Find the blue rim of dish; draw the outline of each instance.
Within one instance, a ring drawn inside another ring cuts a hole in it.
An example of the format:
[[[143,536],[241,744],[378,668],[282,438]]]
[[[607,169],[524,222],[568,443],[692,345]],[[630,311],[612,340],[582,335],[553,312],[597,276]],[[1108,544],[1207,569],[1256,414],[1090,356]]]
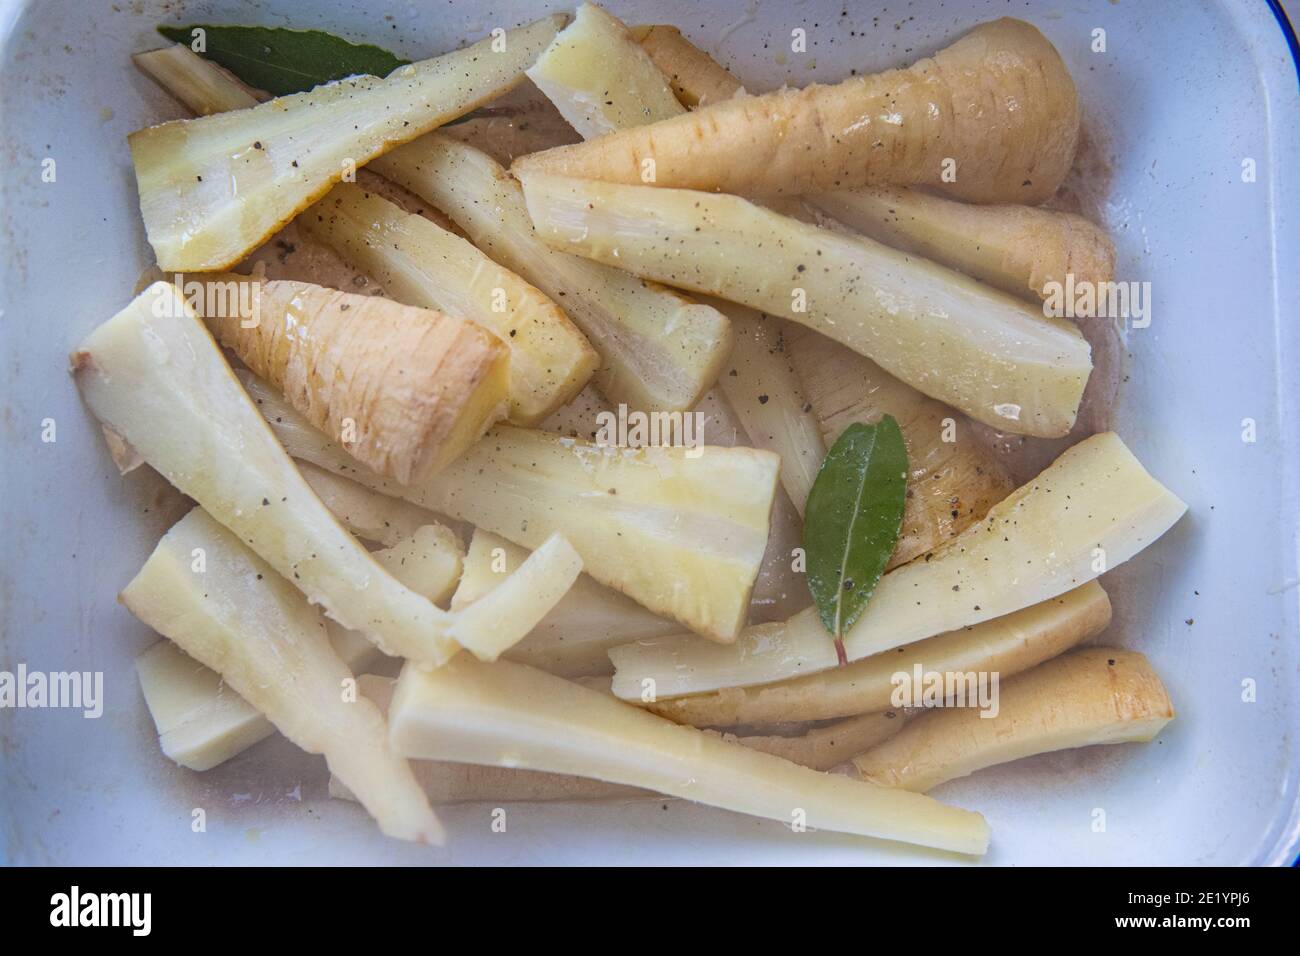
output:
[[[1284,36],[1297,71],[1297,78],[1300,82],[1300,40],[1297,39],[1297,35],[1280,0],[1266,0],[1268,6],[1275,18]],[[1296,862],[1300,862],[1299,856]]]

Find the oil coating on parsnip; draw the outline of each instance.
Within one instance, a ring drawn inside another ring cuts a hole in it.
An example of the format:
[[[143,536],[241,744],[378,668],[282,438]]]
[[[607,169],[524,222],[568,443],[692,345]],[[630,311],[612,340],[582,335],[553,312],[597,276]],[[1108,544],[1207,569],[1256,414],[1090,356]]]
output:
[[[285,579],[198,507],[170,530],[120,597],[123,603],[142,621],[181,646],[191,657],[216,671],[244,699],[258,708],[285,736],[310,753],[323,753],[332,771],[347,782],[387,835],[418,842],[442,843],[443,831],[407,766],[389,747],[384,718],[368,701],[346,701],[341,690],[353,674],[330,646],[324,620]],[[195,554],[203,555],[203,571],[194,570]]]
[[[1052,465],[990,510],[986,517],[933,553],[887,573],[879,582],[871,601],[843,641],[850,661],[1009,614],[1083,585],[1134,556],[1168,530],[1186,510],[1186,505],[1147,473],[1115,433],[1102,433],[1087,439],[1062,454]],[[731,647],[710,646],[684,635],[650,639],[610,650],[616,669],[613,691],[624,699],[640,699],[649,680],[659,698],[769,683],[835,668],[838,657],[812,607],[781,623],[748,628]]]
[[[444,56],[397,68],[388,78],[356,76],[245,109],[186,120],[178,120],[140,130],[129,137],[146,231],[160,267],[166,272],[217,271],[231,267],[348,173],[391,148],[416,137],[511,89],[563,24],[563,16],[551,16],[506,33],[502,44],[492,37]]]
[[[766,209],[737,196],[575,179],[530,173],[522,177],[526,203],[539,237],[556,248],[617,266],[642,277],[717,296],[804,324],[867,356],[910,385],[1001,431],[1043,437],[1062,437],[1072,428],[1091,368],[1090,345],[1069,321],[1043,316],[1042,311],[960,274],[870,240],[811,225]]]

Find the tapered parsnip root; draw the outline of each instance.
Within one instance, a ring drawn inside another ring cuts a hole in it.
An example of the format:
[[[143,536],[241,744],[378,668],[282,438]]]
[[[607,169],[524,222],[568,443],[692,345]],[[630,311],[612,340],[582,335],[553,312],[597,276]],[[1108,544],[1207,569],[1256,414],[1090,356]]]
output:
[[[430,135],[372,162],[371,167],[446,213],[484,253],[533,284],[563,308],[602,357],[594,382],[609,401],[642,411],[682,411],[693,408],[717,378],[732,345],[730,324],[717,310],[689,300],[667,288],[640,280],[624,271],[551,249],[536,236],[518,183],[487,154],[447,136]]]
[[[345,293],[303,282],[271,281],[224,276],[219,281],[238,283],[251,294],[235,296],[241,308],[207,311],[203,317],[222,344],[232,349],[253,372],[281,389],[294,407],[374,471],[403,483],[413,482],[446,465],[482,436],[491,424],[505,416],[509,353],[499,339],[471,322],[378,297]],[[245,300],[257,303],[251,313],[241,306]]]
[[[889,248],[866,237],[853,237],[788,218],[735,196],[601,182],[530,173],[522,179],[528,209],[540,237],[554,247],[617,266],[644,277],[724,298],[806,325],[867,356],[913,387],[1003,431],[1042,437],[1063,437],[1072,427],[1091,368],[1090,347],[1076,327],[951,270]]]
[[[191,657],[216,671],[233,690],[256,707],[293,742],[309,752],[324,754],[332,771],[351,788],[387,835],[420,842],[442,843],[443,831],[405,762],[390,750],[383,716],[367,701],[346,702],[342,691],[353,675],[329,645],[323,618],[293,588],[233,535],[198,508],[171,529],[120,598],[140,620],[179,644]],[[202,555],[203,570],[195,570],[196,555]]]
[[[605,587],[584,573],[527,636],[502,656],[569,679],[613,673],[608,648],[645,637],[674,633],[681,628],[677,622],[655,615],[625,596]],[[458,587],[452,598],[452,610],[466,608],[507,580],[528,556],[528,551],[482,529],[475,529]]]
[[[496,533],[524,547],[536,547],[552,532],[562,533],[582,557],[586,570],[597,580],[647,607],[717,641],[732,641],[744,622],[754,582],[764,556],[779,465],[775,454],[750,448],[686,447],[618,448],[533,430],[499,426],[458,461],[423,483],[404,487],[365,470],[261,383],[246,381],[261,411],[291,455],[349,477],[381,493],[396,495],[423,507]]]
[[[983,518],[989,508],[1005,497],[1014,487],[1000,462],[976,436],[967,417],[888,374],[875,363],[824,336],[793,325],[785,337],[784,354],[817,421],[826,447],[831,447],[846,427],[854,422],[875,423],[888,414],[898,422],[907,446],[909,467],[908,488],[902,527],[889,567],[896,567],[932,550]]]
[[[410,214],[397,205],[354,184],[342,183],[298,218],[309,235],[321,241],[380,282],[389,298],[467,319],[493,332],[509,349],[510,419],[518,424],[533,425],[577,394],[594,372],[600,359],[582,334],[553,301],[523,279],[489,259],[472,244],[421,215]]]
[[[129,138],[146,230],[160,267],[167,271],[213,271],[229,268],[350,172],[394,146],[410,140],[512,88],[557,32],[564,19],[554,15],[507,33],[501,43],[493,37],[445,56],[398,68],[389,78],[353,77],[246,109],[163,124],[135,132]]]
[[[583,776],[639,787],[785,823],[799,818],[814,828],[911,842],[961,853],[980,854],[987,850],[988,828],[980,815],[935,803],[895,800],[905,792],[873,787],[835,775],[820,773],[657,717],[604,694],[509,661],[484,666],[463,654],[435,673],[404,669],[389,713],[391,745],[407,757],[517,767]]]
[[[1020,297],[1046,298],[1052,283],[1065,284],[1067,275],[1073,275],[1074,281],[1100,284],[1114,280],[1115,248],[1105,231],[1078,215],[1023,205],[974,206],[906,189],[870,187],[864,189],[817,194],[810,200],[839,221],[886,245],[927,258]]]
[[[687,40],[674,25],[634,26],[631,31],[653,62],[669,80],[674,93],[681,104],[691,109],[729,99],[742,89],[741,82],[706,53]]]
[[[933,553],[883,575],[867,608],[843,640],[849,661],[854,661],[942,633],[997,618],[1077,588],[1132,557],[1162,535],[1186,511],[1186,505],[1149,475],[1114,433],[1102,433],[1076,444],[1036,477],[990,510],[986,517]],[[732,687],[764,684],[834,668],[838,659],[814,608],[781,623],[748,628],[731,647],[708,646],[686,635],[645,640],[611,650],[616,669],[613,691],[623,699],[640,699],[648,685],[659,699]]]
[[[586,2],[578,7],[574,21],[561,31],[526,74],[556,106],[562,115],[585,139],[677,115],[682,110],[662,73],[620,20],[595,5]]]
[[[251,108],[259,104],[259,99],[239,81],[217,64],[204,59],[184,45],[177,44],[170,47],[138,54],[132,57],[134,63],[195,114],[199,116]]]
[[[1004,19],[981,25],[948,48],[907,68],[848,80],[833,86],[813,86],[721,101],[675,118],[515,160],[519,173],[549,173],[632,184],[647,182],[666,187],[723,191],[748,195],[793,195],[872,184],[933,185],[967,201],[1040,203],[1055,193],[1072,163],[1078,136],[1079,109],[1074,85],[1056,49],[1033,27],[1021,21]],[[955,160],[955,180],[948,174]]]
[[[677,722],[711,727],[825,720],[886,711],[893,705],[894,675],[912,672],[918,664],[925,672],[999,672],[1004,679],[1025,671],[1102,632],[1111,620],[1111,603],[1101,586],[1094,581],[1054,598],[995,619],[858,660],[841,667],[762,686],[726,688],[709,693],[661,700],[647,705],[648,709]]]
[[[1091,647],[1075,651],[1026,672],[1000,688],[997,716],[983,718],[978,707],[936,709],[918,716],[897,735],[855,758],[853,762],[862,778],[881,785],[921,792],[982,769],[1040,753],[1100,744],[1151,741],[1175,715],[1165,688],[1142,654],[1117,648]]]

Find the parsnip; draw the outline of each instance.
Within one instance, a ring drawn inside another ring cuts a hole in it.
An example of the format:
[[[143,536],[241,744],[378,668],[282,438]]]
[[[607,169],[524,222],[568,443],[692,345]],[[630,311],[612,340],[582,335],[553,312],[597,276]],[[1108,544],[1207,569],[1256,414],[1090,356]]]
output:
[[[712,103],[683,116],[520,158],[513,164],[517,173],[547,173],[625,183],[759,195],[792,195],[873,184],[931,184],[967,201],[1040,203],[1055,193],[1072,163],[1078,136],[1079,109],[1074,85],[1056,49],[1032,26],[1019,20],[1003,19],[981,25],[949,47],[904,69],[848,79],[831,87],[816,85]]]
[[[655,615],[625,596],[605,587],[584,573],[527,636],[502,656],[566,678],[572,678],[613,673],[608,648],[631,640],[677,632],[681,626],[675,622]],[[469,606],[507,580],[527,557],[529,552],[496,535],[477,528],[472,538],[460,580],[451,604],[453,611]]]
[[[135,64],[159,83],[166,91],[179,100],[194,113],[201,116],[255,107],[260,101],[245,86],[218,65],[201,57],[184,44],[176,44],[169,47],[137,54],[132,57]]]
[[[743,88],[741,83],[711,57],[684,37],[676,26],[658,24],[631,28],[632,33],[650,57],[652,61],[669,80],[674,93],[681,104],[691,109],[729,99]]]
[[[509,348],[510,419],[518,424],[533,425],[573,397],[586,383],[599,364],[599,356],[559,307],[540,291],[487,257],[470,243],[420,215],[409,214],[399,206],[354,184],[342,183],[298,218],[305,231],[381,282],[387,295],[398,301],[464,318],[489,330]]]
[[[728,299],[806,325],[871,358],[913,387],[1005,432],[1043,437],[1061,437],[1071,429],[1091,368],[1089,344],[1071,323],[1042,315],[1027,304],[932,263],[898,252],[865,237],[852,237],[785,217],[735,196],[599,182],[529,173],[523,177],[524,196],[538,236],[556,248],[615,265],[641,276]]]
[[[884,574],[864,612],[843,640],[850,662],[932,636],[1003,616],[1079,587],[1134,556],[1172,526],[1187,506],[1150,476],[1114,433],[1101,433],[1069,449],[1039,475],[990,510],[987,516],[929,556]],[[780,623],[749,628],[731,647],[708,646],[686,635],[645,640],[610,651],[616,670],[613,690],[619,697],[636,700],[650,690],[659,699],[732,687],[764,684],[835,667],[837,655],[813,608]]]
[[[925,257],[1018,296],[1039,297],[1048,282],[1064,282],[1067,273],[1079,280],[1097,283],[1113,279],[1114,245],[1101,229],[1079,216],[1025,205],[1006,204],[973,206],[929,195],[916,190],[883,186],[814,194],[809,200],[839,221],[887,245]],[[656,65],[672,79],[674,93],[685,106],[696,107],[702,99],[710,103],[731,98],[742,89],[742,83],[672,26],[639,27],[638,37]]]
[[[713,727],[827,720],[885,711],[892,706],[893,676],[901,671],[910,674],[918,664],[925,672],[998,672],[1003,679],[1025,671],[1102,632],[1111,619],[1111,604],[1101,585],[1094,581],[1049,600],[997,618],[865,658],[840,667],[761,686],[726,688],[708,693],[662,700],[646,705],[652,711],[680,723]]]
[[[915,717],[899,734],[856,757],[853,762],[861,778],[881,785],[921,792],[982,769],[1035,754],[1084,746],[1152,740],[1175,715],[1166,689],[1142,654],[1117,648],[1093,647],[1079,649],[1024,673],[1000,688],[998,714],[984,719],[976,707],[935,709]]]
[[[927,258],[1019,297],[1046,298],[1052,282],[1064,284],[1068,273],[1076,282],[1105,283],[1114,279],[1115,247],[1103,230],[1079,215],[1024,205],[969,205],[914,190],[880,187],[856,190],[821,193],[809,198],[813,203],[843,223],[880,242]]]
[[[448,214],[480,249],[542,290],[566,312],[600,354],[602,362],[594,381],[609,401],[643,411],[680,411],[692,408],[717,378],[731,348],[732,336],[728,321],[714,309],[690,301],[669,289],[637,279],[624,271],[552,250],[536,236],[517,182],[487,154],[446,136],[426,136],[377,160],[371,167]]]
[[[822,335],[794,325],[784,338],[784,353],[819,425],[824,444],[830,448],[849,423],[873,423],[890,414],[899,424],[907,446],[909,467],[908,492],[900,534],[888,567],[896,567],[934,549],[978,521],[1013,489],[1001,463],[977,437],[969,420],[959,412],[923,394],[885,372],[871,360]]]
[[[398,68],[389,78],[353,77],[246,109],[163,124],[138,131],[129,137],[147,236],[164,271],[214,271],[229,268],[346,175],[382,153],[463,114],[516,85],[536,57],[553,39],[564,18],[552,16],[437,58]]]
[[[821,829],[906,841],[961,853],[982,854],[987,847],[988,827],[979,815],[931,801],[898,801],[906,792],[857,783],[841,776],[820,773],[665,720],[597,692],[517,663],[501,661],[489,666],[462,655],[434,673],[404,669],[388,715],[392,747],[407,757],[515,767],[578,775],[644,788],[744,813]]]
[[[397,495],[418,505],[489,530],[525,547],[537,547],[550,532],[562,533],[582,557],[588,574],[646,607],[714,640],[732,641],[744,621],[750,594],[764,554],[779,465],[775,454],[748,448],[619,448],[511,426],[499,426],[458,461],[419,485],[402,486],[359,467],[341,448],[314,429],[263,384],[245,380],[260,409],[290,454],[351,478],[381,493]]]
[[[324,754],[332,772],[346,782],[387,835],[420,842],[442,843],[443,831],[405,762],[389,748],[384,719],[368,700],[347,701],[344,690],[353,675],[328,644],[323,618],[278,574],[210,516],[197,508],[168,532],[139,573],[123,591],[120,600],[142,621],[179,644],[192,657],[218,672],[232,689],[254,705],[293,742],[309,752]],[[204,566],[194,564],[201,553]]]
[[[294,407],[374,471],[407,484],[445,466],[479,438],[506,410],[509,353],[500,339],[469,321],[376,297],[345,293],[303,282],[269,281],[222,275],[217,281],[243,285],[248,293],[235,296],[238,308],[207,310],[203,317],[222,344],[232,349],[253,372],[281,389]],[[252,313],[243,303],[254,302]]]
[[[787,354],[783,320],[732,305],[718,305],[735,328],[736,340],[727,369],[719,379],[719,384],[755,447],[764,448],[780,455],[782,484],[796,510],[802,516],[808,495],[826,452],[816,419],[802,393]]]
[[[130,443],[149,464],[203,507],[344,627],[364,632],[382,651],[436,667],[461,647],[496,646],[505,635],[481,633],[397,581],[336,520],[303,479],[227,365],[210,334],[172,284],[157,281],[127,307],[89,335],[73,358],[73,373],[85,401],[99,419]],[[560,551],[554,569],[557,575],[577,576],[570,556]],[[510,623],[516,640],[531,630],[535,620],[522,616]]]
[[[586,2],[578,6],[574,21],[562,30],[525,73],[554,104],[565,118],[585,139],[677,115],[681,110],[665,78],[623,23],[598,6]]]
[[[304,461],[296,463],[304,479],[330,511],[357,537],[389,547],[412,535],[423,526],[441,524],[433,513],[400,499],[377,493],[352,480]],[[439,550],[454,560],[448,563],[453,572],[450,577],[452,584],[460,577],[460,563],[464,553],[460,542],[452,531],[444,527]]]
[[[903,728],[906,718],[902,710],[859,715],[827,726],[810,729],[798,736],[722,734],[724,740],[758,750],[814,770],[828,771],[844,763],[853,756],[890,738]]]

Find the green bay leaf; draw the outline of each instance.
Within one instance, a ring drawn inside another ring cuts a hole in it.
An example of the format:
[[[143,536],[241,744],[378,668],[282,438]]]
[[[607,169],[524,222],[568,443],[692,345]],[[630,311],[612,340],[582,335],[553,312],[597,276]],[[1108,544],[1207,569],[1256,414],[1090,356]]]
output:
[[[864,610],[897,544],[905,504],[908,466],[906,447],[897,422],[889,415],[876,424],[854,423],[845,429],[826,456],[809,495],[805,512],[803,539],[807,565],[807,581],[823,623],[834,639],[843,661],[842,638]]]
[[[194,24],[186,26],[158,26],[158,32],[169,39],[193,48],[194,29],[204,30],[205,49],[197,52],[227,69],[246,84],[278,96],[307,91],[324,83],[354,75],[386,76],[395,69],[409,62],[377,46],[353,43],[323,31],[260,27]]]

